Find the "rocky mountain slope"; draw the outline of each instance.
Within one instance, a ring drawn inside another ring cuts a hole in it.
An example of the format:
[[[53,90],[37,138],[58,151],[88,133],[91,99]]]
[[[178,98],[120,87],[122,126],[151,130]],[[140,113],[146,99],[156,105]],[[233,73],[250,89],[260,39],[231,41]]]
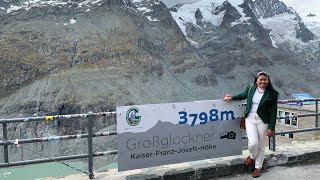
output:
[[[289,98],[291,93],[306,92],[319,95],[319,75],[315,72],[319,72],[319,36],[305,26],[294,11],[277,1],[282,6],[268,3],[262,0],[231,0],[227,1],[217,0],[190,1],[191,4],[180,4],[170,7],[158,0],[58,0],[54,1],[38,0],[0,0],[0,83],[0,113],[1,118],[59,114],[82,113],[90,111],[113,111],[117,105],[141,104],[190,101],[213,99],[220,99],[227,92],[232,94],[240,92],[247,84],[251,84],[257,71],[262,69],[270,73],[273,84],[279,91],[282,99]],[[86,133],[86,120],[62,121],[56,122],[12,124],[10,128],[10,139],[81,133]],[[45,145],[56,154],[71,154],[85,149],[81,140],[72,143],[67,141],[59,142],[59,147],[50,143],[43,145],[28,145],[42,152]],[[95,122],[95,131],[115,130],[115,120],[103,118]],[[13,147],[12,152],[13,159],[34,158],[35,155]],[[117,148],[113,138],[110,144],[105,143],[105,139],[96,140],[97,145],[105,150]],[[289,20],[279,21],[279,17],[290,16]],[[291,29],[286,34],[282,29]],[[294,37],[293,41],[287,36]]]

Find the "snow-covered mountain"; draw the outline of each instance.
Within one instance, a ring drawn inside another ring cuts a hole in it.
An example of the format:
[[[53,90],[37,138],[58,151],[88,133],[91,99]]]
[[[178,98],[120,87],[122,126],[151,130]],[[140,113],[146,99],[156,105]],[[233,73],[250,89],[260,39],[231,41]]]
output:
[[[309,0],[305,1],[297,0],[283,0],[284,3],[288,6],[292,7],[299,15],[307,27],[309,29],[318,36],[320,36],[320,1],[318,0]]]
[[[320,45],[319,47],[320,39],[320,7],[320,1],[317,2],[312,0],[308,1],[308,3],[304,1],[284,0],[285,5],[296,12],[294,13],[280,13],[276,15],[266,18],[260,18],[259,20],[263,25],[266,29],[271,29],[270,36],[273,41],[274,46],[283,50],[288,51],[293,53],[297,56],[299,60],[316,72],[320,71],[319,63],[320,59]]]
[[[251,9],[255,15],[255,16],[267,29],[271,29],[271,38],[275,44],[281,43],[286,39],[296,41],[296,28],[301,29],[301,23],[312,32],[318,36],[320,36],[320,10],[317,11],[317,8],[320,3],[315,0],[308,0],[311,2],[305,3],[295,0],[286,0],[282,1],[278,0],[256,0],[253,2],[248,1]],[[249,15],[244,13],[240,5],[244,3],[244,0],[166,0],[162,0],[168,7],[172,7],[178,4],[179,8],[176,12],[172,12],[172,14],[180,28],[185,34],[186,29],[184,24],[188,22],[196,24],[195,12],[198,10],[202,13],[203,21],[208,22],[218,27],[222,21],[223,23],[224,11],[220,13],[215,13],[217,7],[221,6],[225,2],[229,2],[242,17],[232,22],[233,26],[237,23],[244,23],[251,18]],[[101,4],[105,0],[49,0],[5,0],[0,2],[0,13],[14,13],[20,10],[27,10],[38,7],[47,6],[68,6],[71,8],[83,9],[85,12],[90,11],[90,7]],[[143,13],[146,13],[151,11],[147,4],[160,2],[159,1],[149,0],[131,0],[138,7],[137,9]],[[290,32],[284,33],[285,31],[278,29],[282,27],[286,28]],[[76,19],[70,19],[70,23],[75,23]],[[255,39],[250,33],[249,38]],[[305,43],[308,39],[308,38],[302,39]],[[295,7],[286,6],[286,3]],[[299,12],[295,11],[294,8],[298,8]],[[122,0],[115,0],[118,1],[120,4]],[[310,9],[309,14],[305,13]],[[278,37],[283,37],[282,39]]]
[[[187,38],[191,43],[198,46],[200,43],[193,39],[188,35],[187,30],[189,23],[199,27],[197,16],[201,11],[201,18],[203,22],[209,23],[215,26],[221,26],[226,16],[226,11],[224,10],[217,13],[217,8],[221,7],[225,3],[230,3],[239,17],[231,20],[233,22],[227,22],[232,26],[239,24],[250,24],[249,20],[256,18],[262,25],[265,30],[270,30],[268,33],[274,47],[287,51],[295,53],[299,58],[299,59],[313,69],[315,71],[319,72],[319,58],[320,16],[320,1],[312,0],[307,2],[295,0],[286,0],[282,1],[278,0],[257,0],[253,1],[247,0],[195,0],[184,3],[178,0],[176,1],[164,1],[172,10],[172,14],[180,28]],[[254,41],[258,39],[258,33],[249,31],[245,34],[239,34],[240,36],[248,38]],[[249,12],[242,7],[243,4],[248,4],[252,13]],[[264,31],[259,31],[260,33]]]
[[[311,29],[312,33],[319,34],[318,30],[320,27],[320,20],[318,22],[318,18],[320,19],[320,11],[318,16],[314,14],[315,16],[308,14],[303,13],[303,15],[299,16],[300,13],[295,11],[293,7],[287,6],[284,2],[277,0],[257,0],[250,4],[255,6],[251,8],[255,15],[258,20],[269,29],[273,27],[268,25],[267,22],[271,22],[273,18],[279,25],[273,30],[277,31],[276,29],[281,25],[282,20],[285,24],[282,26],[287,29],[287,25],[286,21],[294,20],[293,24],[289,26],[299,26],[299,22],[301,23],[305,23],[307,28]],[[181,6],[182,1],[165,1],[164,2],[170,6],[172,6],[173,2],[177,2],[180,8],[176,12],[172,12],[173,17],[174,17],[180,26],[183,32],[185,32],[185,28],[181,19],[195,24],[196,20],[194,16],[195,13],[198,8],[203,14],[203,20],[209,22],[210,22],[214,25],[219,26],[222,21],[223,14],[218,14],[216,15],[212,13],[214,10],[214,5],[218,6],[222,4],[226,0],[192,0]],[[245,13],[243,13],[243,9],[239,7],[244,1],[242,0],[230,0],[226,1],[233,5],[241,15],[242,18],[247,18]],[[304,3],[300,1],[299,4],[294,4],[297,6],[302,4],[310,6],[310,9],[315,4]],[[240,18],[237,22],[244,22]],[[312,15],[312,10],[309,11]],[[288,34],[292,34],[291,32]],[[303,22],[306,21],[307,23]]]

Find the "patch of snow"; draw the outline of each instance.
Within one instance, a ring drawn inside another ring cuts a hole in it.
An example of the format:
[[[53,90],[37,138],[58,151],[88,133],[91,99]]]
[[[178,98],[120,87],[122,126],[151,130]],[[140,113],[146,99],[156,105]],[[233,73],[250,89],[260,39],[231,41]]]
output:
[[[208,31],[204,32],[206,34],[210,34],[214,32],[212,31]]]
[[[78,4],[78,5],[82,7],[82,6],[87,4],[91,1],[89,0],[85,0],[87,1],[84,1]]]
[[[149,4],[143,4],[140,2],[145,1],[153,1],[151,0],[132,0],[133,3],[137,6],[137,10],[142,14],[144,15],[144,14],[149,12],[153,12],[153,10],[145,6]],[[150,16],[146,16],[147,19],[151,21],[159,21],[158,19],[154,18],[153,18]],[[159,4],[159,2],[154,3],[157,4]]]
[[[251,41],[255,41],[256,39],[253,35],[252,33],[248,33],[247,36]]]
[[[72,24],[76,23],[76,20],[75,19],[71,19],[70,22],[70,24]]]
[[[194,41],[190,38],[186,37],[188,38],[185,39],[191,43],[191,45],[196,46],[200,45],[198,43]]]
[[[320,36],[320,1],[318,0],[309,0],[305,1],[297,0],[282,0],[286,5],[291,7],[297,12],[308,29],[317,35]],[[316,15],[317,16],[310,17],[306,15],[310,14],[311,13]]]
[[[10,13],[18,10],[22,8],[22,6],[17,6],[11,5],[10,8],[7,9],[7,13]]]
[[[4,7],[0,7],[0,9],[5,10],[5,8]]]
[[[240,33],[238,36],[243,39],[247,39],[247,38],[251,40],[252,41],[256,41],[257,40],[253,35],[252,33],[248,33],[244,35],[240,35]]]
[[[232,22],[231,25],[232,27],[238,24],[250,24],[248,20],[252,19],[249,17],[246,19],[246,18],[242,18],[242,20],[240,19],[235,21],[236,22]],[[245,19],[247,20],[243,21]]]
[[[242,8],[238,6],[242,4],[243,4],[244,0],[229,0],[228,2],[234,6],[241,15],[242,16],[239,20],[241,21],[239,22],[246,22],[252,18],[250,17],[245,17],[246,14],[244,13]]]
[[[139,11],[143,13],[143,14],[149,12],[150,12],[154,11],[145,7],[139,7],[138,9],[137,7],[138,11]]]
[[[133,3],[140,3],[145,0],[132,0]]]
[[[273,47],[278,48],[278,46],[275,40],[273,39],[276,39],[271,37],[273,36],[270,36],[271,38],[272,43]]]
[[[145,16],[149,19],[148,20],[156,22],[156,21],[160,21],[158,19],[154,18],[153,18],[150,16]]]
[[[294,20],[295,16],[296,15],[292,14],[284,13],[286,14],[281,14],[276,16],[272,18],[268,18],[264,19],[260,18],[259,20],[263,26],[263,27],[267,29],[271,29],[270,36],[271,39],[273,43],[274,47],[279,47],[275,44],[279,44],[291,42],[298,43],[298,44],[303,43],[302,41],[296,38],[296,29],[295,29],[298,23],[298,21]]]
[[[101,2],[103,0],[97,0],[93,2],[91,3],[94,4]]]

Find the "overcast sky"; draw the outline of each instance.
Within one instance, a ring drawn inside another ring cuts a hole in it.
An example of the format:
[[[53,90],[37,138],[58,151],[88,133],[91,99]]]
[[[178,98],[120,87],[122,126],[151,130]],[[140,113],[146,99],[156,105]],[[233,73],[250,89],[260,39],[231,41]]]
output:
[[[285,4],[289,6],[294,8],[299,14],[304,15],[311,13],[313,13],[317,15],[318,16],[320,16],[320,0],[282,0]]]

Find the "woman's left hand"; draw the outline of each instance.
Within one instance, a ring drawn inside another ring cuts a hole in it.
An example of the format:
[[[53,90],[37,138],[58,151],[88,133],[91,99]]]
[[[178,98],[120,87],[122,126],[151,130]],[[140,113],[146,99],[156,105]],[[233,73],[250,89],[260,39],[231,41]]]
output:
[[[273,131],[272,129],[268,129],[267,131],[267,135],[268,137],[272,137],[274,132]]]

